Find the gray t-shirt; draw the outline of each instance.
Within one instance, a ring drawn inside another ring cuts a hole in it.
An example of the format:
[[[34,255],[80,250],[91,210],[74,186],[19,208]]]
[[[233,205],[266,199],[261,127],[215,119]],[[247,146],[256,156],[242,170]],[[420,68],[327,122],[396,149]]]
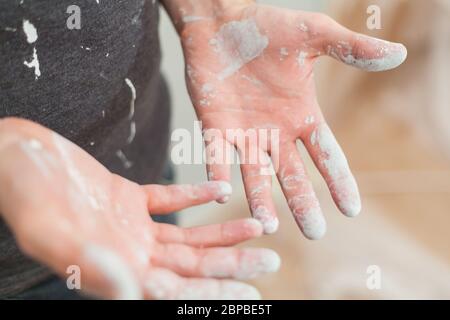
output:
[[[112,171],[140,183],[156,182],[159,178],[165,163],[168,138],[169,114],[167,90],[159,71],[160,53],[158,34],[158,2],[153,0],[0,0],[0,118],[14,116],[30,119],[54,130],[79,145]],[[19,250],[8,228],[0,219],[0,297],[10,296],[45,280],[49,275],[49,271],[24,256]],[[76,9],[79,8],[81,29],[69,29],[67,20],[72,28],[77,22]]]

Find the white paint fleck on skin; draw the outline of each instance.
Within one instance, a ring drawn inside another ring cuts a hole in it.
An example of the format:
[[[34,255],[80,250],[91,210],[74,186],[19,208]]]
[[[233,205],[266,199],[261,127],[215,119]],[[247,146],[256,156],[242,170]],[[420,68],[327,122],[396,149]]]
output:
[[[135,101],[137,96],[135,87],[131,80],[128,78],[126,78],[125,81],[129,88],[130,88],[131,94],[130,106],[129,119],[130,121],[133,117],[135,112]]]
[[[219,196],[229,196],[231,195],[233,191],[232,187],[230,183],[225,181],[220,181],[218,182],[219,186]]]
[[[18,30],[15,28],[9,27],[5,27],[4,30],[10,32],[15,32]]]
[[[327,182],[332,185],[333,191],[337,199],[338,205],[341,211],[346,215],[350,217],[354,217],[358,215],[361,209],[361,203],[358,188],[355,180],[351,172],[346,158],[330,129],[327,125],[323,124],[315,129],[311,135],[311,143],[314,147],[317,144],[320,149],[319,161],[322,163],[331,181]]]
[[[26,61],[24,61],[24,65],[28,67],[29,68],[34,68],[35,77],[35,81],[36,80],[41,76],[40,65],[37,54],[36,48],[33,48],[33,54],[32,59],[30,62]]]
[[[310,125],[308,124],[313,124],[315,121],[315,117],[312,115],[310,115],[306,117],[304,122],[306,123],[304,124]]]
[[[127,143],[130,144],[133,142],[136,135],[136,124],[133,120],[130,124],[130,134],[127,140]]]
[[[191,65],[187,65],[186,68],[186,72],[189,79],[194,83],[196,82],[196,73],[192,67]]]
[[[35,150],[42,150],[43,148],[43,147],[41,142],[35,139],[31,139],[29,142],[30,147]]]
[[[303,182],[301,181],[306,181],[309,179],[308,178],[305,173],[301,173],[297,174],[294,174],[286,176],[281,179],[281,182],[283,189],[288,190],[294,189],[298,187],[299,183]]]
[[[204,83],[201,89],[202,94],[205,96],[210,96],[212,95],[214,91],[214,87],[213,85],[209,83]]]
[[[38,37],[37,30],[33,24],[28,20],[23,20],[23,30],[26,36],[27,40],[28,43],[31,44],[35,43],[37,41]]]
[[[307,58],[308,54],[307,52],[301,51],[300,51],[297,57],[297,61],[300,66],[304,66],[305,64],[305,59]]]
[[[260,221],[263,226],[264,232],[267,234],[271,234],[277,231],[279,225],[279,221],[278,218],[273,215],[266,207],[262,206],[257,206],[256,208],[252,209],[253,217],[259,221]]]
[[[32,139],[28,141],[23,141],[18,144],[24,154],[28,157],[39,170],[46,178],[50,177],[51,171],[49,167],[49,155],[44,152],[41,142],[35,139]]]
[[[188,23],[200,21],[205,20],[210,18],[199,16],[184,16],[182,19],[182,20],[184,23]]]
[[[260,87],[264,84],[259,80],[254,78],[246,75],[242,75],[241,77],[246,80],[253,84],[254,85],[258,87]]]
[[[121,149],[116,151],[116,156],[119,158],[123,165],[125,169],[129,169],[133,166],[133,162],[129,161],[126,156]]]
[[[299,29],[304,32],[308,32],[309,28],[307,26],[304,22],[301,22],[299,26]]]
[[[287,48],[283,47],[281,48],[280,49],[280,61],[283,61],[288,55],[289,57],[289,53]]]
[[[84,204],[88,204],[91,209],[98,211],[102,209],[102,205],[101,205],[96,197],[90,189],[86,179],[78,169],[75,163],[70,155],[70,151],[64,139],[55,133],[52,134],[54,144],[59,154],[66,165],[67,174],[69,178],[73,185],[69,190],[69,196],[71,200],[71,204],[75,212],[76,212],[80,209],[79,206]]]
[[[371,72],[376,72],[390,70],[395,68],[402,64],[406,60],[407,54],[407,49],[403,44],[390,42],[378,39],[360,36],[360,40],[369,42],[373,45],[377,45],[380,47],[376,57],[369,59],[357,57],[353,54],[353,49],[346,41],[339,41],[336,47],[328,46],[328,54],[336,59],[341,61],[348,65],[349,65]]]
[[[256,24],[253,20],[243,20],[239,21],[232,21],[227,23],[222,26],[215,36],[209,43],[215,47],[214,50],[219,53],[226,67],[219,75],[219,80],[223,80],[229,77],[238,71],[243,66],[261,55],[266,47],[268,46],[269,40],[268,38],[260,33]]]
[[[201,106],[205,107],[210,106],[210,103],[208,99],[201,99],[199,102]]]
[[[253,197],[257,195],[262,193],[265,189],[267,189],[271,187],[271,185],[268,181],[264,181],[264,182],[260,184],[256,187],[251,190],[250,195]]]
[[[125,261],[120,256],[110,249],[91,244],[87,246],[84,251],[84,257],[88,263],[94,265],[97,269],[110,283],[113,287],[116,299],[121,300],[135,300],[144,298],[139,284],[133,273]]]

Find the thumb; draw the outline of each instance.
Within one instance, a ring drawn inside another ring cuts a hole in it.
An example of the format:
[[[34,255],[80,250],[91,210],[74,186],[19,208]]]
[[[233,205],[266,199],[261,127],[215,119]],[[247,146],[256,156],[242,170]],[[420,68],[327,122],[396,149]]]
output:
[[[348,65],[367,71],[375,72],[388,70],[396,68],[404,62],[407,56],[407,49],[403,44],[391,42],[371,37],[358,33],[352,31],[342,26],[327,16],[325,23],[321,23],[318,31],[320,40],[317,44],[320,51]]]

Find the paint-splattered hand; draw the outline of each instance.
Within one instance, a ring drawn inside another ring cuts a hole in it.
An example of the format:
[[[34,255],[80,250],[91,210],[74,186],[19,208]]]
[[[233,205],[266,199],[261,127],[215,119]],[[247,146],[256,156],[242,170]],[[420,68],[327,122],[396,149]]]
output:
[[[258,129],[279,129],[279,142],[268,133],[269,143],[259,143],[256,153],[262,157],[270,155],[275,166],[277,176],[290,207],[300,228],[307,238],[317,239],[325,235],[326,225],[319,204],[296,147],[296,141],[301,140],[327,183],[336,204],[343,213],[350,217],[356,216],[361,210],[360,198],[356,182],[350,171],[345,157],[324,119],[317,101],[313,73],[314,62],[321,56],[328,55],[344,63],[369,71],[382,71],[395,68],[406,59],[406,50],[403,45],[376,39],[352,32],[323,14],[301,12],[260,5],[250,5],[217,10],[212,15],[190,16],[188,11],[176,22],[182,41],[186,63],[187,86],[197,113],[204,130],[214,128],[219,130],[224,141],[242,153],[246,152],[241,169],[249,205],[254,217],[262,222],[266,233],[271,233],[277,230],[278,221],[271,195],[271,179],[264,167],[264,161],[248,163],[248,154],[256,142],[239,143],[227,129],[244,129],[250,137]],[[229,165],[221,163],[217,154],[223,154],[218,134],[209,134],[217,146],[209,149],[208,154],[215,148],[215,163],[207,166],[209,180],[230,180]]]
[[[87,153],[59,135],[34,123],[18,119],[0,120],[0,211],[15,235],[21,248],[30,256],[47,265],[63,277],[68,277],[67,270],[75,273],[79,266],[81,289],[103,298],[210,299],[222,299],[258,298],[258,292],[252,286],[231,279],[246,279],[277,270],[280,262],[276,253],[267,249],[240,249],[227,247],[262,234],[262,226],[257,220],[247,219],[232,221],[222,224],[185,229],[171,225],[153,222],[149,216],[149,212],[163,214],[223,197],[232,193],[227,182],[209,182],[198,185],[179,185],[167,186],[151,185],[141,186],[111,173]],[[76,279],[71,277],[72,285],[76,285]]]

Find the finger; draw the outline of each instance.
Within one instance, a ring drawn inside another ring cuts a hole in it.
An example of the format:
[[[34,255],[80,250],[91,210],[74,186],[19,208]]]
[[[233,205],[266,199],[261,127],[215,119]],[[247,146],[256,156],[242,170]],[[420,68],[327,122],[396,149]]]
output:
[[[322,238],[326,232],[326,222],[324,218],[318,201],[311,182],[307,175],[303,162],[297,149],[295,143],[284,145],[280,155],[280,164],[277,176],[286,199],[297,223],[303,233],[308,239],[315,240]]]
[[[307,130],[304,137],[302,137],[303,142],[307,149],[316,166],[325,180],[327,184],[334,201],[342,213],[349,217],[354,217],[358,215],[361,209],[361,202],[357,184],[351,172],[345,156],[330,129],[325,123],[320,123],[312,126]]]
[[[313,42],[317,49],[334,58],[348,65],[353,66],[366,71],[371,71],[375,72],[388,70],[396,68],[404,62],[407,56],[407,49],[403,44],[391,42],[371,37],[354,32],[342,26],[330,18],[324,15],[320,15],[318,19],[313,23],[317,26],[315,39]]]
[[[261,223],[254,219],[242,219],[219,224],[189,228],[182,228],[168,224],[155,224],[156,228],[156,240],[163,243],[180,243],[196,247],[230,246],[234,245],[247,240],[261,236],[263,229]]]
[[[172,185],[168,186],[156,185],[147,185],[142,187],[148,196],[148,208],[149,212],[157,214],[165,214],[184,209],[185,208],[201,204],[228,196],[233,192],[231,186],[228,182],[222,181],[212,181],[193,185]]]
[[[162,244],[157,247],[151,259],[152,265],[169,269],[183,276],[194,277],[230,278],[239,279],[252,279],[263,274],[271,272],[276,272],[280,266],[280,258],[275,252],[269,249],[251,248],[246,249],[230,248],[211,248],[201,249],[179,244]]]
[[[261,298],[259,292],[253,287],[249,285],[235,281],[210,279],[193,279],[181,277],[171,271],[159,268],[152,268],[148,273],[146,278],[145,287],[146,296],[152,299],[171,300],[175,299],[180,300],[251,300],[257,300]]]
[[[209,181],[231,181],[230,163],[229,159],[232,155],[233,149],[232,145],[227,141],[221,138],[221,136],[211,134],[209,129],[204,135],[205,142],[206,156],[206,164],[207,176]],[[216,200],[220,203],[226,203],[229,199],[229,195]]]
[[[271,190],[272,184],[272,178],[270,168],[267,164],[263,164],[258,161],[260,163],[254,164],[242,164],[241,169],[246,195],[252,215],[256,219],[260,221],[264,229],[264,233],[269,234],[276,232],[278,228],[279,224],[275,207],[273,202]],[[259,153],[258,159],[262,159],[262,157],[268,158],[267,154],[260,150]]]

